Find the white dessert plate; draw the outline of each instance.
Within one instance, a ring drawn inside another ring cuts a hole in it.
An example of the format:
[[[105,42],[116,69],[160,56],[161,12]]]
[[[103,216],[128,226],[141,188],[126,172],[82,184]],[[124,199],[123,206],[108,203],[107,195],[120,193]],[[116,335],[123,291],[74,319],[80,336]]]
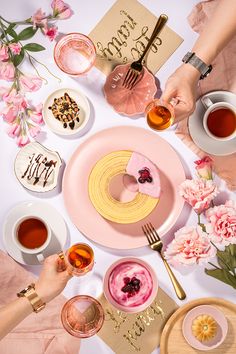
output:
[[[13,226],[19,218],[26,216],[36,216],[41,218],[46,221],[49,225],[51,229],[52,233],[52,237],[50,242],[47,248],[43,252],[44,257],[60,252],[64,247],[67,240],[67,228],[64,220],[60,213],[56,209],[47,203],[41,202],[30,201],[21,203],[12,208],[6,217],[3,228],[3,242],[6,250],[10,256],[16,260],[16,261],[25,265],[40,265],[40,264],[36,256],[24,253],[19,250],[16,245],[13,238]]]
[[[219,141],[208,136],[203,126],[203,117],[206,110],[202,103],[200,99],[196,102],[196,108],[193,114],[189,117],[188,124],[189,132],[195,144],[204,151],[210,154],[220,156],[229,155],[236,152],[236,138],[226,141]],[[236,107],[236,95],[231,92],[225,91],[213,91],[202,96],[210,98],[213,103],[220,102],[226,102],[230,103]]]
[[[15,174],[19,182],[27,189],[36,192],[46,192],[51,190],[55,188],[57,184],[58,180],[58,176],[62,161],[58,153],[50,150],[45,147],[37,142],[32,142],[21,148],[15,159],[14,168]]]
[[[44,103],[43,108],[43,112],[42,110],[44,120],[48,127],[55,133],[61,135],[69,136],[74,135],[82,131],[88,123],[90,115],[90,106],[88,100],[85,95],[78,90],[67,88],[62,88],[51,93],[48,97]],[[79,114],[79,122],[75,121],[75,126],[72,130],[67,123],[67,128],[63,128],[63,123],[55,118],[52,112],[49,108],[53,103],[55,98],[57,99],[65,94],[66,92],[73,99],[74,99],[80,109]]]

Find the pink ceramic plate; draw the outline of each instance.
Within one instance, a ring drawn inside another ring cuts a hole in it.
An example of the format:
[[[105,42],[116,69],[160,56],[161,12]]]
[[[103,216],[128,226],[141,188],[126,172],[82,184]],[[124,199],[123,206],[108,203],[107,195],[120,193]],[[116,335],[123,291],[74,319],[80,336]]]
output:
[[[104,94],[108,103],[119,113],[131,116],[143,113],[148,103],[154,98],[157,88],[155,82],[155,78],[151,72],[149,72],[144,66],[144,73],[140,81],[136,84],[132,90],[127,89],[122,86],[122,83],[127,72],[131,64],[117,65],[114,70],[109,74],[106,80],[104,87]]]
[[[188,312],[183,321],[182,331],[184,336],[186,340],[193,348],[206,351],[211,350],[219,346],[224,340],[227,334],[228,327],[227,320],[223,313],[215,307],[207,305],[202,305],[194,308]],[[216,335],[213,339],[208,342],[202,343],[195,338],[192,333],[191,328],[193,320],[200,315],[202,315],[205,314],[212,316],[218,324],[218,330]]]
[[[141,226],[148,221],[152,222],[161,237],[173,226],[181,212],[184,203],[183,199],[178,192],[178,187],[185,179],[185,173],[179,157],[172,147],[163,139],[156,134],[141,128],[120,126],[121,127],[113,127],[99,132],[92,136],[79,146],[72,156],[66,167],[63,180],[63,193],[65,205],[72,220],[79,230],[90,239],[102,245],[117,249],[129,249],[141,247],[147,245],[147,240],[142,231]],[[100,158],[113,151],[124,150],[124,149],[136,151],[144,155],[157,165],[159,169],[161,184],[161,193],[160,200],[156,207],[148,217],[134,224],[119,224],[107,221],[94,208],[89,198],[88,191],[88,178],[92,168]]]

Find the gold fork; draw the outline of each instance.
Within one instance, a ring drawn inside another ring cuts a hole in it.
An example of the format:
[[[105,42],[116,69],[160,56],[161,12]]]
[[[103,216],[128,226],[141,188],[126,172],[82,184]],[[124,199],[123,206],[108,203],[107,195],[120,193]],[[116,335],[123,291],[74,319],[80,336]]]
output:
[[[180,300],[184,300],[186,298],[186,294],[176,278],[169,265],[164,257],[162,253],[163,244],[160,238],[155,229],[151,223],[148,223],[141,227],[146,237],[152,250],[159,252],[160,255],[163,261],[168,273],[175,290],[177,296]]]
[[[138,79],[143,69],[143,60],[150,47],[154,41],[157,36],[160,32],[166,23],[168,19],[168,15],[162,14],[158,19],[158,20],[151,36],[144,51],[139,59],[139,60],[132,62],[129,68],[123,81],[122,86],[123,86],[128,89],[131,90],[137,82]]]

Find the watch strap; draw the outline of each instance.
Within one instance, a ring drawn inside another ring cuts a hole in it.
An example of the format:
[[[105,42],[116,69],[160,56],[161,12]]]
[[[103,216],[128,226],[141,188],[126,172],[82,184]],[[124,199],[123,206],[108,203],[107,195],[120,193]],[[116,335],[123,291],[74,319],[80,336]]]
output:
[[[203,79],[209,75],[212,70],[212,65],[209,65],[209,66],[204,62],[193,52],[189,52],[183,57],[182,61],[185,63],[189,63],[199,71],[201,75],[200,74],[200,79]]]
[[[33,309],[33,311],[37,313],[41,311],[46,305],[47,304],[43,302],[38,295],[35,290],[35,284],[33,283],[26,288],[17,294],[18,297],[26,297],[29,301]]]

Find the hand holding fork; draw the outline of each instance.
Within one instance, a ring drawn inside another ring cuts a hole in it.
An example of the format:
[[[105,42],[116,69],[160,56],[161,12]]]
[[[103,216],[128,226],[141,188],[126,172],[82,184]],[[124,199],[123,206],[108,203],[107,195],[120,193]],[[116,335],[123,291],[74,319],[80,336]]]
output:
[[[150,47],[166,23],[168,19],[168,15],[162,14],[158,19],[158,20],[151,36],[144,51],[139,59],[139,60],[132,62],[128,71],[127,72],[123,82],[122,86],[130,90],[134,87],[143,69],[143,60]]]

